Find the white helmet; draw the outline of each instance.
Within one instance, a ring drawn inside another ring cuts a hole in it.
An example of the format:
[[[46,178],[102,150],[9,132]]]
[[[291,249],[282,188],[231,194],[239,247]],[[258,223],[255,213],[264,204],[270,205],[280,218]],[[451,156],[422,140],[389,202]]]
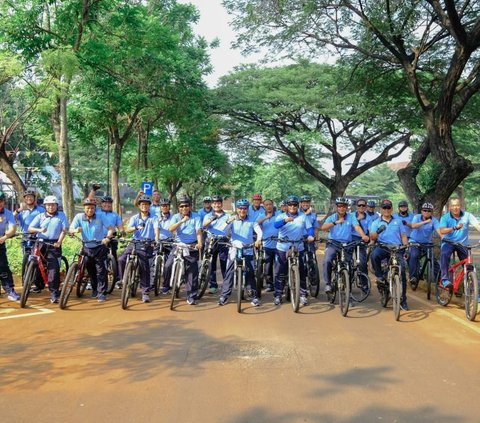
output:
[[[58,205],[59,204],[58,200],[55,196],[51,195],[45,197],[43,203],[46,204],[52,204],[54,203]]]

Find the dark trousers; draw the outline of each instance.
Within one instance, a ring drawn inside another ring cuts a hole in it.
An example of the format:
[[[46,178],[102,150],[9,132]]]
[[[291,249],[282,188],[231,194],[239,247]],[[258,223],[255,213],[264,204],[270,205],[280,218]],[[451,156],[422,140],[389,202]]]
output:
[[[380,281],[384,281],[384,273],[383,275],[381,264],[384,259],[389,259],[391,253],[387,250],[380,247],[375,247],[371,255],[371,260],[373,268],[375,273],[376,279]],[[406,265],[403,250],[396,253],[397,260],[401,270],[402,294],[402,301],[406,301]]]
[[[359,261],[359,271],[367,275],[368,275],[367,253],[367,245],[363,244],[360,244],[358,250],[355,246],[355,250],[358,251],[359,255],[358,259]],[[354,238],[354,240],[358,239],[360,238]]]
[[[164,258],[163,273],[164,280],[163,283],[163,287],[169,287],[169,280],[167,280],[165,276],[166,268],[166,262],[170,253],[171,253],[172,248],[170,247],[163,247],[163,251],[162,253]],[[155,275],[153,269],[154,271],[154,267],[155,263],[154,262],[156,258],[156,254],[154,254],[150,260],[151,275],[150,276],[150,285],[153,289],[154,285],[154,279]]]
[[[450,259],[453,253],[456,251],[460,260],[467,258],[468,254],[468,250],[464,247],[455,246],[447,242],[443,242],[441,246],[440,260],[441,274],[441,280],[449,279],[448,271]]]
[[[287,252],[277,250],[275,265],[275,291],[274,296],[281,296],[283,292],[284,284],[287,279],[288,264],[287,257]],[[300,294],[303,296],[307,294],[306,285],[306,276],[304,262],[304,250],[299,253],[299,262],[300,284]]]
[[[153,248],[150,246],[137,246],[136,251],[137,255],[139,275],[140,283],[140,287],[143,293],[147,293],[150,291],[151,283],[151,263],[153,255]],[[128,256],[133,250],[136,244],[130,243],[119,258],[118,260],[119,268],[119,274],[120,280],[122,280],[124,271]]]
[[[265,277],[267,286],[274,287],[274,270],[275,262],[277,254],[277,250],[272,248],[264,248],[265,256],[265,267],[264,269],[265,273]]]
[[[44,245],[42,248],[42,253],[46,261],[46,268],[48,281],[49,291],[54,294],[58,294],[59,287],[60,283],[60,266],[61,254],[61,250],[62,249]]]
[[[337,255],[341,248],[334,245],[328,245],[326,248],[324,257],[323,268],[323,277],[326,284],[329,285],[331,284],[331,276],[333,268],[333,261]],[[345,259],[350,262],[352,257],[352,250],[345,250]]]
[[[6,244],[0,244],[0,277],[2,285],[6,292],[10,292],[10,290],[14,288],[14,283],[11,270],[10,270],[7,257],[6,248]]]
[[[409,250],[409,260],[408,258],[409,274],[410,278],[416,278],[418,281],[420,269],[420,263],[419,259],[422,253],[427,253],[428,248],[433,248],[431,247],[415,247],[411,246]],[[433,256],[433,250],[432,252],[432,256],[434,263],[434,274],[437,275],[440,267],[438,262]]]
[[[220,261],[220,266],[223,280],[225,280],[226,276],[227,263],[228,257],[229,247],[225,245],[219,245],[217,244],[214,249],[212,257],[211,271],[210,278],[210,288],[218,288],[218,284],[216,279],[217,259],[218,257]]]
[[[226,297],[230,296],[232,292],[233,286],[233,281],[235,269],[235,257],[232,258],[229,254],[228,258],[225,278],[223,282],[221,296]],[[246,287],[250,288],[252,292],[252,297],[255,298],[257,297],[256,289],[256,285],[254,282],[254,259],[253,255],[244,255],[245,263],[245,277]]]
[[[185,277],[187,296],[195,299],[197,298],[198,284],[198,268],[199,252],[196,250],[190,250],[189,255],[183,257],[184,261],[185,270],[184,277]],[[165,271],[164,276],[165,280],[164,285],[170,287],[170,281],[172,273],[172,269],[176,250],[179,247],[175,246],[172,250],[165,264]]]
[[[99,295],[100,294],[106,295],[107,285],[106,281],[107,275],[107,263],[108,249],[105,245],[100,245],[93,248],[86,247],[85,246],[83,250],[87,258],[86,264],[86,268],[90,276],[92,283],[92,289],[98,291]]]

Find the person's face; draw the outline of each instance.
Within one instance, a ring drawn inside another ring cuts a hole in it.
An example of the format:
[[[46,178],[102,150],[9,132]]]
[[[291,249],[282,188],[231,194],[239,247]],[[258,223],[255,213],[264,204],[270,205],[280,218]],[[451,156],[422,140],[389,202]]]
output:
[[[399,213],[402,214],[406,214],[408,211],[408,206],[399,206]]]
[[[392,214],[392,206],[390,205],[385,205],[381,207],[381,215],[386,217],[390,217]]]
[[[450,203],[450,208],[449,206],[450,211],[454,216],[458,216],[460,213],[461,208],[460,205],[460,201],[458,200],[451,200]]]
[[[367,206],[367,211],[371,213],[375,212],[375,206]]]
[[[179,211],[181,215],[185,216],[190,214],[190,204],[186,203],[183,203],[179,205]]]
[[[146,201],[143,201],[139,203],[139,208],[142,213],[147,213],[149,211],[150,207],[150,203]]]
[[[26,195],[24,198],[25,204],[29,206],[33,205],[35,201],[35,197],[32,195]]]
[[[364,213],[366,209],[366,203],[362,201],[361,200],[358,204],[357,202],[357,211],[361,213]]]
[[[107,211],[112,211],[112,203],[110,202],[102,202],[101,205],[102,210]]]
[[[158,203],[160,200],[160,192],[156,191],[155,190],[152,194],[152,199],[154,203]]]
[[[347,210],[347,204],[338,204],[337,207],[337,213],[340,215],[345,215]]]
[[[423,218],[426,219],[430,219],[432,216],[433,210],[422,209],[421,212]]]
[[[87,217],[93,217],[93,216],[95,212],[95,206],[93,205],[85,205],[84,207],[84,211]]]
[[[48,214],[53,214],[57,211],[58,207],[59,206],[55,203],[47,203],[45,204],[44,205],[46,210]]]
[[[170,210],[170,205],[168,204],[162,204],[161,207],[161,212],[164,214],[168,214]]]
[[[203,204],[205,209],[209,210],[211,207],[212,203],[209,201],[205,201]]]
[[[302,201],[300,204],[301,207],[303,211],[307,211],[310,207],[311,206],[311,202],[309,201]]]
[[[212,203],[213,209],[216,212],[221,212],[223,207],[223,202],[219,201],[215,201]]]
[[[297,203],[291,202],[287,204],[287,211],[292,214],[297,214],[298,212],[299,204]]]
[[[262,201],[258,199],[254,199],[253,201],[252,199],[252,203],[255,208],[261,207],[260,206]]]
[[[269,200],[267,200],[264,202],[264,206],[265,210],[268,214],[273,212],[273,202]]]
[[[241,220],[245,219],[248,213],[248,207],[246,206],[239,206],[241,207],[237,207],[237,213]]]

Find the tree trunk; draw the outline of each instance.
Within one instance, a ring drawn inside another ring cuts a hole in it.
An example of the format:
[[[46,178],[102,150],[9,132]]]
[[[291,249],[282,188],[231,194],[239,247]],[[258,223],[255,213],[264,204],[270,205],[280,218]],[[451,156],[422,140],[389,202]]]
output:
[[[14,188],[17,193],[18,197],[21,198],[21,196],[26,187],[22,180],[14,168],[12,162],[8,158],[5,151],[4,144],[0,150],[0,168],[6,175],[12,183]]]
[[[144,170],[148,169],[148,137],[149,131],[143,126],[141,122],[136,126],[137,132],[138,145],[137,156],[137,170]]]
[[[111,170],[111,192],[113,200],[113,210],[121,216],[121,208],[119,186],[119,176],[121,161],[121,155],[123,147],[123,143],[121,143],[121,140],[114,140],[114,145],[113,158]]]

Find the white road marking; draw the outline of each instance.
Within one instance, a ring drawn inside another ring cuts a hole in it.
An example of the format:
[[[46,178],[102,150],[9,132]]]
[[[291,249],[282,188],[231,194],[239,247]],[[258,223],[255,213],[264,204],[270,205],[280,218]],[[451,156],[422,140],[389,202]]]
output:
[[[53,310],[40,307],[36,306],[30,306],[30,307],[35,309],[39,311],[34,312],[9,316],[0,317],[0,320],[2,320],[27,317],[38,315],[55,313],[55,311]],[[9,313],[11,309],[6,309],[9,310],[5,312]]]

